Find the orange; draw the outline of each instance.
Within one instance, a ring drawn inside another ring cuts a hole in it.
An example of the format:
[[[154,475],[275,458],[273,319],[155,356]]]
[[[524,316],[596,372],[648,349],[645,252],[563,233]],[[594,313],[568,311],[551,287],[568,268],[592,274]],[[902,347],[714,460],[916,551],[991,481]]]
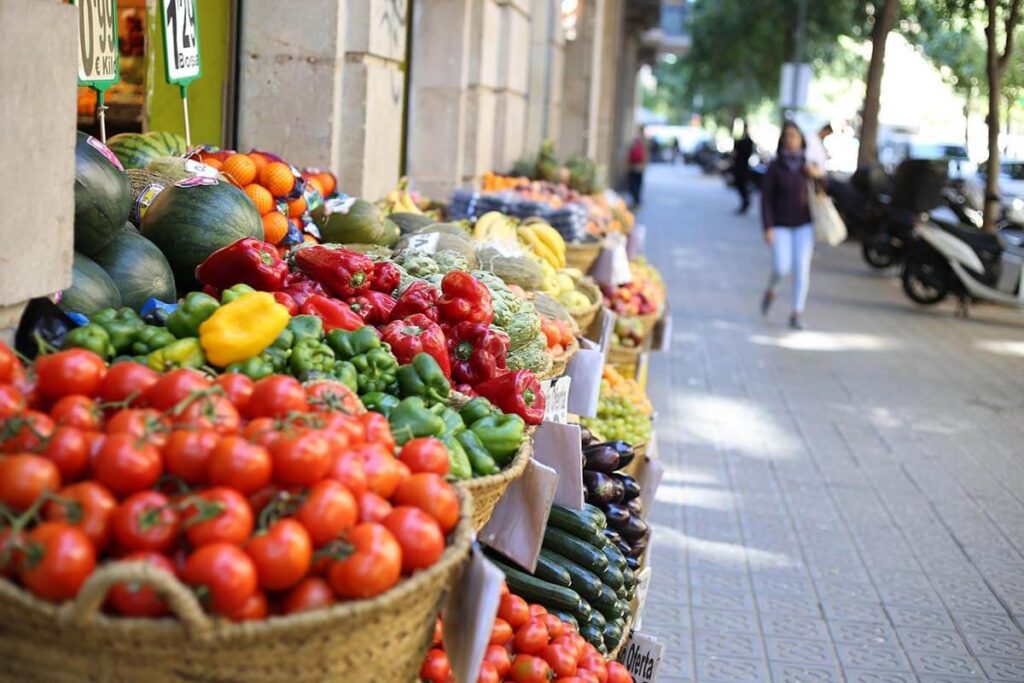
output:
[[[296,218],[302,215],[306,209],[306,203],[305,198],[300,196],[299,198],[292,200],[288,202],[288,216],[291,218]]]
[[[304,234],[303,237],[303,241],[307,243],[316,244],[318,243],[316,238],[312,235],[308,234]]]
[[[244,187],[252,183],[255,179],[257,173],[256,164],[249,156],[241,154],[235,154],[228,157],[224,162],[222,168],[224,172],[231,177],[235,184],[240,187]]]
[[[333,174],[329,172],[323,172],[315,175],[323,189],[322,193],[325,197],[333,193],[336,187],[336,180]]]
[[[260,172],[260,184],[267,188],[276,197],[282,197],[287,195],[293,190],[295,183],[295,178],[289,165],[282,162],[270,162]]]
[[[264,238],[266,242],[276,245],[284,238],[288,231],[289,225],[288,219],[281,213],[277,211],[270,211],[263,216],[262,220],[264,231]]]
[[[307,184],[317,190],[317,191],[322,197],[325,196],[323,183],[318,178],[318,176],[312,176],[307,179]]]
[[[218,159],[214,157],[208,157],[203,163],[216,169],[221,170],[223,166],[222,162]]]
[[[254,162],[256,169],[256,177],[258,177],[260,172],[269,162],[265,156],[257,152],[250,152],[247,156]]]
[[[254,203],[258,212],[261,216],[272,210],[275,206],[274,199],[270,192],[264,187],[258,184],[253,183],[248,185],[243,189],[245,193]]]

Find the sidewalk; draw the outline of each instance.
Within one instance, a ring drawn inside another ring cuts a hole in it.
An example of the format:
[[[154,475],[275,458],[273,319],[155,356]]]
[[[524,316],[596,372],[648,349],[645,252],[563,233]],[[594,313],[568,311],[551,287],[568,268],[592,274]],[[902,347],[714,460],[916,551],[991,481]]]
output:
[[[769,262],[756,215],[734,216],[737,200],[719,178],[661,165],[648,171],[641,221],[648,226],[647,254],[667,279],[674,316],[672,350],[653,358],[649,386],[657,410],[660,453],[667,472],[652,513],[654,577],[642,628],[667,644],[660,681],[839,681],[883,683],[1024,679],[1024,314],[977,306],[970,321],[954,319],[952,303],[928,310],[915,308],[903,294],[896,276],[871,273],[855,245],[820,250],[814,263],[806,332],[792,333],[785,327],[790,293],[786,285],[767,321],[756,313]]]

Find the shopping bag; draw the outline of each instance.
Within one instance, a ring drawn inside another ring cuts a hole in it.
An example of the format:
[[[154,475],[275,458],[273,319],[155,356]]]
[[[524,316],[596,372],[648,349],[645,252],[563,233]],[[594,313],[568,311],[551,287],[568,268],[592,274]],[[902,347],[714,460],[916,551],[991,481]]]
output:
[[[826,243],[832,246],[836,246],[847,239],[847,228],[829,196],[822,191],[812,182],[809,191],[809,207],[817,241]]]

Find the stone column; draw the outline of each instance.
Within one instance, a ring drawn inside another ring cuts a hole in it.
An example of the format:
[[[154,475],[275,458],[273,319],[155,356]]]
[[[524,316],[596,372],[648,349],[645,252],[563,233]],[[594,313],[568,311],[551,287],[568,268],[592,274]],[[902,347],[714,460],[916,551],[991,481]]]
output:
[[[588,153],[594,141],[594,129],[596,125],[596,113],[592,115],[592,103],[599,100],[601,87],[597,56],[601,54],[603,38],[602,30],[605,0],[593,0],[586,3],[577,23],[577,34],[575,40],[566,42],[564,52],[559,148],[562,155],[566,157]]]
[[[588,142],[588,155],[599,163],[607,166],[611,169],[615,159],[616,116],[620,66],[622,56],[623,18],[623,0],[604,0],[602,16],[598,28],[602,35],[600,50],[595,50],[595,70],[597,74],[595,82],[599,84],[598,91],[591,99],[591,126],[592,136]]]
[[[464,158],[460,185],[473,184],[482,174],[493,167],[494,143],[501,130],[497,120],[497,92],[499,81],[499,69],[505,66],[505,58],[509,49],[509,37],[504,26],[502,7],[494,0],[476,0],[472,5],[470,19],[470,48],[468,52],[466,91],[466,116]]]
[[[516,160],[522,157],[526,149],[525,140],[531,59],[544,59],[547,55],[547,49],[536,55],[532,55],[531,32],[531,22],[533,18],[526,0],[498,0],[501,18],[500,26],[501,46],[498,62],[498,81],[495,95],[496,105],[494,124],[492,167],[500,171],[508,172]]]

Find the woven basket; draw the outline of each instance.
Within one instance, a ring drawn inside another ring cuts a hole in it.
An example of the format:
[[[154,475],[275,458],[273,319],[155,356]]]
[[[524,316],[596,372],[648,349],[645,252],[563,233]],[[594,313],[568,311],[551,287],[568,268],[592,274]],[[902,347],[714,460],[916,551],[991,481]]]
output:
[[[565,256],[567,267],[579,269],[583,274],[587,273],[599,256],[603,245],[601,241],[593,242],[567,242]]]
[[[563,375],[569,362],[579,349],[579,342],[574,338],[572,342],[561,355],[553,359],[552,366],[550,370],[542,376],[537,377],[541,380],[554,379]]]
[[[618,645],[608,653],[607,658],[609,661],[613,661],[617,660],[620,653],[629,639],[630,630],[631,630],[634,619],[633,613],[631,611],[623,627],[623,636]],[[635,607],[631,601],[630,606],[632,610]]]
[[[639,322],[643,331],[641,335],[645,338],[649,336],[652,332],[657,323],[661,319],[663,312],[659,311],[654,313],[634,316],[630,316],[630,319],[635,320]]]
[[[621,469],[621,472],[629,476],[636,478],[640,471],[640,467],[646,459],[647,443],[636,445],[633,446],[635,454],[634,459],[625,467]]]
[[[456,486],[462,489],[472,501],[472,525],[474,530],[479,531],[487,522],[490,518],[498,501],[511,483],[522,475],[532,454],[532,436],[527,436],[519,450],[507,468],[494,475],[458,481]]]
[[[0,578],[0,680],[39,683],[127,682],[166,683],[188,681],[320,683],[327,680],[402,683],[414,681],[431,642],[435,621],[446,592],[467,558],[471,540],[471,503],[462,495],[462,518],[453,533],[451,543],[437,563],[375,598],[338,604],[326,609],[237,624],[206,616],[192,592],[168,574],[139,562],[113,562],[102,566],[85,583],[75,601],[58,606],[37,599],[8,581]],[[98,612],[111,584],[136,581],[156,588],[166,596],[178,619],[117,619]]]
[[[576,288],[587,296],[591,303],[589,307],[579,312],[571,314],[581,331],[585,331],[589,328],[602,304],[603,300],[603,296],[599,287],[590,277],[585,277],[576,281]]]
[[[628,347],[616,345],[610,345],[608,348],[607,363],[617,367],[635,367],[643,351],[643,347]]]

